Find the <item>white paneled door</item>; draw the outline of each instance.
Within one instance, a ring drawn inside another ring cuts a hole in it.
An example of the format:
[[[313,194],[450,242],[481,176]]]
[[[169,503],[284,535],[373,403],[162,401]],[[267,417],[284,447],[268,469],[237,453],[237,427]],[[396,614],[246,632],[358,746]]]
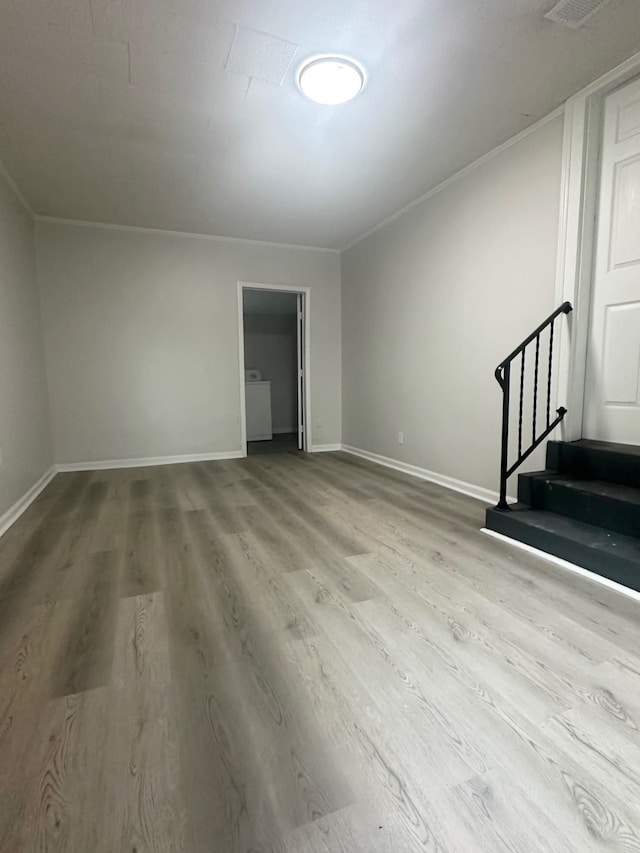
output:
[[[640,79],[608,95],[605,103],[599,207],[587,366],[583,434],[585,438],[640,445]]]

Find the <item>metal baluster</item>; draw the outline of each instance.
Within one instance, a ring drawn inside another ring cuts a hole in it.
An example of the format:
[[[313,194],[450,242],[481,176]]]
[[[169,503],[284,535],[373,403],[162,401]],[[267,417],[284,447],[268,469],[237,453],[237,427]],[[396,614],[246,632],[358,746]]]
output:
[[[536,337],[535,363],[534,382],[533,413],[532,439],[535,444],[536,438],[537,408],[537,398],[538,382],[539,362],[540,336],[539,333]]]
[[[523,413],[524,391],[525,363],[525,355],[526,349],[522,349],[522,354],[521,366],[520,389],[519,414],[518,445],[518,459],[522,454],[522,431]]]
[[[547,424],[547,429],[551,423],[550,414],[551,388],[552,382],[552,363],[553,351],[554,329],[554,322],[552,321],[550,325],[549,356],[547,391],[547,404],[546,408]]]
[[[501,386],[503,393],[502,428],[501,451],[501,460],[500,493],[498,507],[504,510],[509,510],[506,498],[507,482],[508,456],[509,432],[510,390],[510,377],[511,365],[508,361],[503,367],[496,372],[496,376]]]

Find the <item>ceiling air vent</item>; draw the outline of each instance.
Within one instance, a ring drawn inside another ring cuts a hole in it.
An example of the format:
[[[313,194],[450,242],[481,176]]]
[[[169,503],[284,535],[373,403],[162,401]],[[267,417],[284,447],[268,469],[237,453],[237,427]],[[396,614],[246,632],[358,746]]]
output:
[[[610,0],[561,0],[554,8],[545,15],[545,18],[564,25],[574,29],[578,28],[583,24],[597,11]]]

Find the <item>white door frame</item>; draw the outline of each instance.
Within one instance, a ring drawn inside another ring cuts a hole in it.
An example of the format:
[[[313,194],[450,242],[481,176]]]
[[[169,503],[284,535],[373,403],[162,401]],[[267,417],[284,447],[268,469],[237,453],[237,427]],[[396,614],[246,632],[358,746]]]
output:
[[[565,107],[562,165],[562,187],[556,286],[556,305],[569,300],[575,310],[567,316],[566,333],[561,336],[559,350],[559,384],[558,399],[568,410],[562,425],[563,440],[572,441],[582,437],[585,390],[586,362],[590,320],[590,304],[595,244],[604,100],[609,93],[640,74],[640,54],[639,52],[568,100]]]
[[[307,287],[257,282],[237,281],[238,314],[239,370],[240,402],[241,448],[243,457],[247,457],[245,378],[244,340],[243,293],[245,289],[286,292],[304,295],[304,314],[305,332],[304,349],[305,406],[304,429],[304,451],[311,452],[312,447],[311,424],[311,384],[310,380],[311,368],[310,354],[311,346],[310,341],[311,289]]]

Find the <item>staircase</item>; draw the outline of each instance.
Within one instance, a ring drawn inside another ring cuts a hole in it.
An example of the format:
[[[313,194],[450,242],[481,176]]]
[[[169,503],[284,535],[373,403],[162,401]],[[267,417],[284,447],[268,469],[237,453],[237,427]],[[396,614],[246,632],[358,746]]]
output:
[[[518,478],[518,502],[508,508],[488,508],[486,518],[487,528],[561,558],[640,592],[640,447],[585,440],[572,442],[551,441],[547,444],[546,471],[520,474]]]
[[[486,528],[568,561],[640,592],[640,446],[585,440],[566,442],[549,440],[546,449],[546,471],[518,475],[518,502],[510,505],[507,499],[507,481],[543,441],[547,440],[564,419],[567,410],[562,406],[554,410],[552,402],[555,326],[572,312],[572,305],[566,301],[554,311],[497,366],[495,376],[502,392],[502,429],[499,503],[486,512]]]

